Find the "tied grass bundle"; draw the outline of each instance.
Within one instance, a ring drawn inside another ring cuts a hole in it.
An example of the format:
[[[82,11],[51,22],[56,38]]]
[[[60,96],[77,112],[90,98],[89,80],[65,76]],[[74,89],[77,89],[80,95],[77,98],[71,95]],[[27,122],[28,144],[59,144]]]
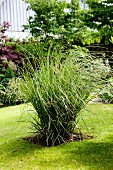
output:
[[[30,64],[26,65],[26,70],[23,74],[24,78],[22,85],[22,89],[26,96],[28,101],[32,104],[36,112],[35,116],[33,118],[32,124],[34,132],[37,136],[41,136],[45,141],[47,146],[56,145],[64,142],[69,141],[77,124],[76,119],[80,111],[84,108],[88,101],[88,98],[90,94],[95,88],[100,83],[102,75],[105,74],[105,70],[102,64],[94,61],[90,62],[90,60],[86,61],[79,61],[73,56],[69,57],[61,62],[60,57],[54,63],[52,59],[47,58],[47,63],[40,64],[40,68],[38,71],[34,70]]]

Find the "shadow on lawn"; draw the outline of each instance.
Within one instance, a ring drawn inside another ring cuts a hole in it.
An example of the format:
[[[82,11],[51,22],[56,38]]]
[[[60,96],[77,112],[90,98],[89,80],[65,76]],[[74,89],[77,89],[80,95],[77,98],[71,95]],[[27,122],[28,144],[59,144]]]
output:
[[[60,167],[66,165],[68,170],[71,163],[75,170],[78,167],[85,167],[86,170],[113,170],[113,135],[109,135],[106,139],[100,142],[91,140],[82,142],[74,142],[46,149],[49,154],[49,158],[45,157],[43,159],[37,160],[43,165],[44,161],[48,167],[48,168],[54,166],[52,167],[59,165]],[[35,150],[38,155],[39,151],[41,154],[45,155],[46,147],[45,148],[41,146],[34,144],[32,144],[27,141],[26,141],[19,138],[18,139],[3,146],[4,148],[4,152],[8,152],[9,162],[11,158],[17,157],[24,158],[25,154],[31,156]],[[52,156],[51,154],[52,152]]]
[[[69,160],[73,162],[75,159],[80,165],[84,165],[86,167],[91,167],[87,169],[100,170],[113,170],[113,136],[111,136],[110,138],[109,136],[111,142],[103,142],[105,141],[99,142],[95,142],[91,141],[87,142],[84,142],[79,145],[77,149],[76,148],[71,149],[72,150],[65,153],[66,154],[67,154]],[[76,145],[74,146],[76,147]]]
[[[21,138],[17,138],[14,142],[14,140],[9,142],[9,143],[2,145],[3,151],[4,152],[8,154],[7,156],[11,158],[11,157],[15,157],[17,156],[21,158],[22,157],[28,154],[30,154],[35,150],[41,151],[40,150],[44,147],[38,146],[40,145],[35,145],[28,142],[27,142]]]

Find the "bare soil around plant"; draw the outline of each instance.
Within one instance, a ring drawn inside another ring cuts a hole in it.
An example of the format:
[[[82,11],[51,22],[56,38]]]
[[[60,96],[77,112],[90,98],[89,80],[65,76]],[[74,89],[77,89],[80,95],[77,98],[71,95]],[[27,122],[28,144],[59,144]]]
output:
[[[22,138],[25,140],[31,143],[36,144],[43,146],[47,146],[49,147],[53,146],[51,142],[49,142],[48,146],[47,144],[45,136],[35,135],[33,136]],[[60,143],[61,144],[71,142],[79,142],[84,140],[88,140],[93,138],[95,137],[85,134],[80,133],[76,133],[71,135],[73,136],[67,139],[65,139],[65,141]],[[60,144],[58,143],[56,143],[53,145],[56,146]]]

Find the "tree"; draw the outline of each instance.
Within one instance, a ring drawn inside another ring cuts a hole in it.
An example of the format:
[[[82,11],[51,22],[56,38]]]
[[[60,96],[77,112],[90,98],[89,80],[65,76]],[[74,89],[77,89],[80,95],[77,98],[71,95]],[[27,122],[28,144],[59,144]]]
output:
[[[70,42],[74,41],[78,26],[80,22],[78,18],[79,8],[80,10],[79,0],[71,0],[71,2],[69,2],[65,0],[60,1],[56,0],[41,0],[43,1],[37,0],[28,0],[27,2],[31,3],[29,8],[33,10],[35,13],[34,17],[30,17],[28,21],[28,25],[24,26],[26,30],[27,29],[30,28],[30,32],[34,37],[38,37],[41,36],[47,38],[49,37],[63,40],[65,43],[66,44]]]
[[[113,1],[111,0],[103,0],[99,1],[95,0],[90,0],[90,1],[88,0],[87,2],[89,6],[89,10],[88,11],[84,17],[85,24],[91,28],[96,29],[99,31],[100,31],[102,39],[100,40],[106,45],[108,45],[110,42],[111,36],[113,36]]]
[[[111,0],[87,0],[87,1],[89,8],[89,9],[85,11],[83,18],[84,24],[90,28],[96,30],[98,30],[100,41],[100,43],[107,47],[107,50],[110,51],[106,53],[106,57],[109,58],[109,62],[112,67],[112,50],[113,50],[112,46],[111,39],[113,35],[113,1]]]

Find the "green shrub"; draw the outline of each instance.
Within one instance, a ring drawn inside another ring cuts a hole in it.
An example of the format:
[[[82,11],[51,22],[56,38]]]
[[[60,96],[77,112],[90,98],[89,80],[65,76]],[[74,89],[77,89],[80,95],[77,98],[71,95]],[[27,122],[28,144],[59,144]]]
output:
[[[55,55],[54,54],[54,53],[56,50],[58,54],[59,53],[62,51],[65,52],[65,47],[62,46],[59,40],[51,39],[51,37],[48,37],[46,41],[46,39],[44,40],[43,40],[36,38],[30,38],[27,42],[21,41],[23,42],[19,42],[15,44],[16,46],[16,50],[17,52],[21,52],[22,55],[26,57],[26,56],[30,58],[30,57],[34,57],[40,60],[41,60],[45,59],[48,55],[48,51],[50,48],[51,45],[51,52],[50,50],[51,54]],[[68,48],[67,51],[69,50]]]
[[[97,61],[84,60],[83,57],[82,63],[73,53],[61,62],[60,58],[62,58],[62,54],[55,60],[57,61],[50,60],[49,55],[47,59],[47,63],[41,63],[40,70],[34,71],[32,66],[29,64],[25,66],[27,71],[23,73],[24,79],[22,83],[22,90],[26,96],[27,100],[31,102],[37,114],[33,117],[33,122],[32,122],[34,133],[35,133],[43,138],[48,146],[59,144],[69,140],[73,140],[73,131],[76,127],[76,119],[81,109],[83,109],[88,102],[88,98],[91,92],[97,87],[100,82],[102,74],[104,76],[106,70],[104,66]]]
[[[2,103],[2,96],[3,92],[5,89],[5,88],[1,83],[0,85],[0,106]]]
[[[17,54],[16,50],[16,46],[14,42],[11,45],[8,38],[6,35],[6,31],[9,29],[10,25],[9,22],[4,21],[2,26],[0,26],[0,84],[1,84],[6,87],[10,79],[17,76],[18,75],[17,71],[18,73],[18,67],[20,66],[22,67],[24,63],[23,60],[23,56],[18,52]]]
[[[9,63],[6,58],[3,58],[1,63],[0,66],[0,83],[4,86],[6,87],[7,86],[9,81],[10,81],[10,79],[16,76],[14,72],[13,65],[14,64],[10,61]]]
[[[17,48],[13,45],[11,46],[0,46],[0,83],[4,85],[6,87],[8,83],[11,78],[19,76],[18,75],[18,67],[22,67],[24,63],[23,59],[24,61],[24,59],[22,55],[18,52],[18,53],[14,50],[17,50],[14,48]]]
[[[35,55],[35,58],[42,60],[43,60],[43,58],[47,57],[47,53],[49,52],[47,52],[49,47],[47,43],[48,42],[42,42],[38,41],[35,37],[35,39],[29,39],[29,41],[27,42],[18,42],[16,45],[17,52],[21,52],[22,55],[26,57],[26,56],[30,58],[33,58]]]
[[[14,105],[22,103],[25,101],[25,95],[24,97],[20,89],[20,80],[18,79],[15,80],[14,77],[12,80],[11,78],[7,86],[8,87],[4,87],[1,85],[2,88],[0,92],[1,99],[1,103],[3,103],[5,105]]]
[[[103,102],[108,103],[113,103],[113,84],[109,82],[108,82],[104,85],[103,89],[99,92],[99,96],[102,100]]]

